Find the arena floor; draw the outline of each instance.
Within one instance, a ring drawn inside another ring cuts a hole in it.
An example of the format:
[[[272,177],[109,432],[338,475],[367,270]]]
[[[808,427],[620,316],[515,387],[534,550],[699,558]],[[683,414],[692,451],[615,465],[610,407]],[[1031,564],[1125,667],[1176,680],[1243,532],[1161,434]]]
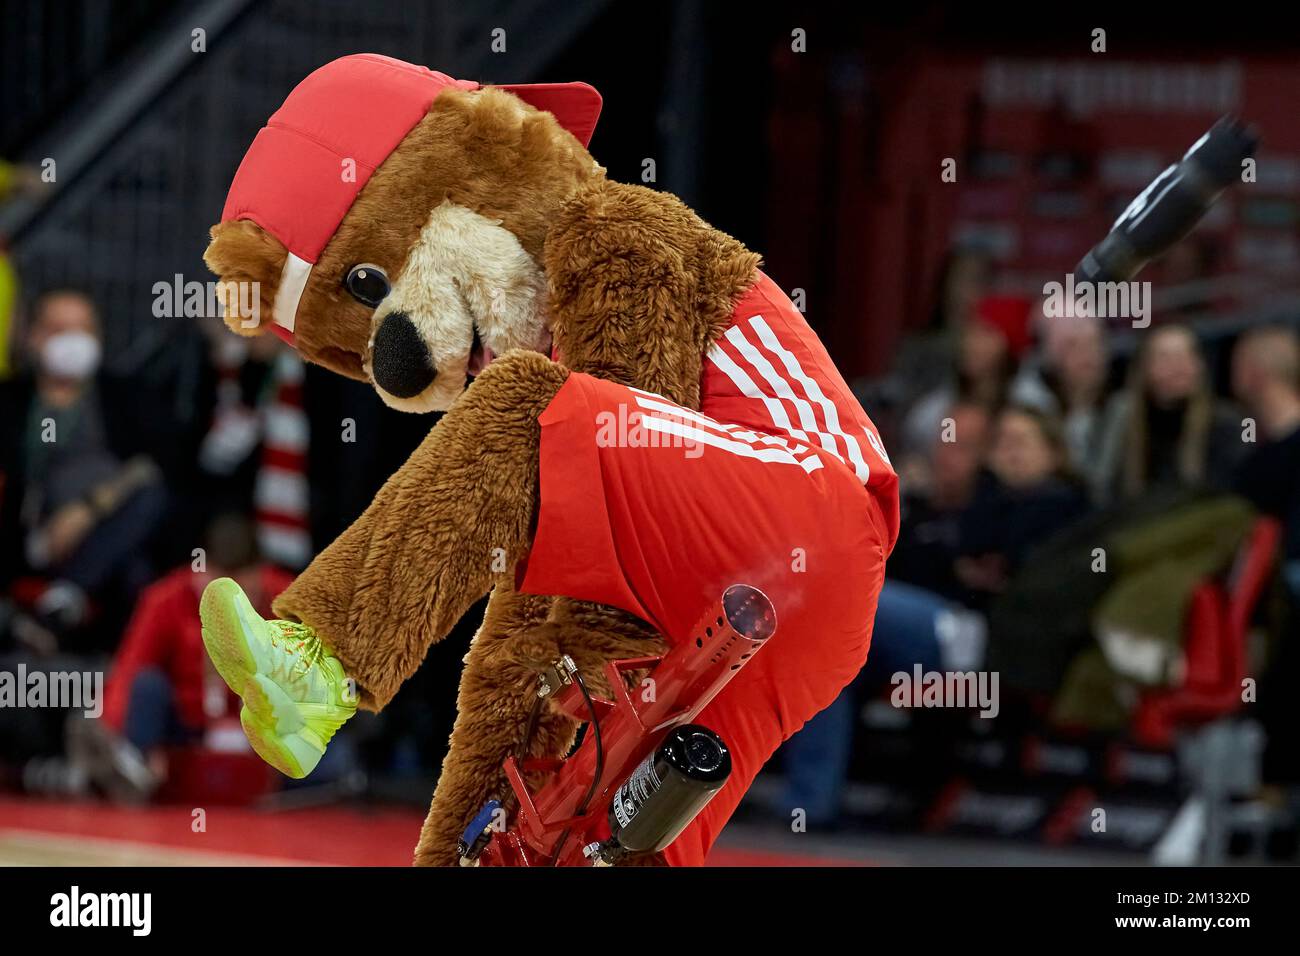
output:
[[[197,831],[191,809],[183,807],[121,808],[93,802],[49,802],[0,798],[0,866],[51,865],[86,866],[311,865],[406,866],[424,814],[411,810],[372,810],[331,807],[269,812],[244,808],[217,807],[207,810],[203,830]],[[784,850],[768,851],[741,842],[717,849],[709,863],[716,865],[779,866],[817,865],[863,865],[869,861],[849,857],[833,858]]]
[[[412,809],[374,809],[331,806],[276,811],[219,806],[206,811],[203,830],[198,830],[191,810],[182,806],[127,808],[86,801],[55,802],[0,798],[0,866],[273,866],[300,865],[406,866],[424,814]],[[771,827],[737,823],[730,826],[707,862],[715,866],[1055,865],[1141,865],[1142,856],[1028,846],[1010,848],[1004,842],[905,835],[838,835],[794,834]]]

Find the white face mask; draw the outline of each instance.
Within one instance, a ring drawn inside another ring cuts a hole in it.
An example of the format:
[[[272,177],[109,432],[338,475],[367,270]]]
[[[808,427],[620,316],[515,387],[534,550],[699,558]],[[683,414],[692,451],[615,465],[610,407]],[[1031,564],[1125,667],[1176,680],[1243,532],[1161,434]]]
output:
[[[68,331],[51,335],[43,345],[40,356],[41,365],[46,374],[65,380],[80,380],[90,377],[98,368],[101,356],[100,343],[94,335],[83,331]]]

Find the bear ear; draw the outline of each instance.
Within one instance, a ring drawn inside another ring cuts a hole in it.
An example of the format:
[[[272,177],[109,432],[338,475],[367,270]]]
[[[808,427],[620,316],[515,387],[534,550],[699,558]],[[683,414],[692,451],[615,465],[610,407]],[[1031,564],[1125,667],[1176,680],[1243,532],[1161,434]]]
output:
[[[487,86],[475,91],[448,91],[439,95],[433,108],[459,113],[462,118],[466,142],[474,154],[474,163],[493,164],[509,169],[539,163],[549,169],[566,169],[572,166],[586,173],[596,165],[579,141],[560,125],[553,115],[539,110],[513,93],[501,88]]]
[[[525,119],[532,109],[516,96],[492,87],[486,87],[470,92],[449,91],[438,98],[449,97],[446,105],[458,109],[464,117],[466,130],[471,142],[494,146],[513,146],[518,143]]]
[[[287,255],[287,249],[275,238],[251,220],[234,220],[214,225],[210,231],[211,241],[204,255],[204,260],[210,270],[219,277],[218,294],[223,306],[223,320],[232,331],[247,336],[262,334],[271,326],[275,294]]]

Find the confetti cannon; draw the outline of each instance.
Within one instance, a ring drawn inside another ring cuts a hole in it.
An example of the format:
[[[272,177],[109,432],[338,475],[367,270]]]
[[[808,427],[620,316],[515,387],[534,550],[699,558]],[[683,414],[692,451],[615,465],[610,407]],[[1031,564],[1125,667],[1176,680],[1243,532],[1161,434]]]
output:
[[[466,829],[460,844],[462,865],[551,866],[608,866],[630,856],[661,851],[673,841],[726,782],[732,766],[725,740],[693,721],[775,632],[776,615],[769,599],[758,589],[739,583],[728,588],[692,629],[662,655],[607,662],[604,669],[614,700],[592,696],[572,660],[564,656],[541,674],[534,716],[549,698],[554,709],[587,724],[581,745],[565,759],[508,758],[504,768],[518,809],[508,819],[500,800],[489,801]],[[626,674],[648,671],[643,687],[629,689]],[[535,793],[528,787],[524,775],[549,773]]]

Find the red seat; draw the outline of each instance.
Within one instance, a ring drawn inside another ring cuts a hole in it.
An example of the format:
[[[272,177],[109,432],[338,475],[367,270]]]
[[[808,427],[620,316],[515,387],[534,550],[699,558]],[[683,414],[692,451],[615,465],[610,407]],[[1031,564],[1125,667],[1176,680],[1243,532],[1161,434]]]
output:
[[[1235,712],[1242,704],[1242,683],[1247,675],[1247,640],[1250,621],[1258,600],[1272,574],[1281,537],[1280,523],[1270,517],[1257,519],[1240,548],[1232,569],[1224,579],[1207,581],[1195,590],[1189,605],[1184,656],[1186,670],[1182,685],[1145,694],[1134,718],[1133,733],[1139,744],[1162,748],[1172,746],[1175,731],[1183,726],[1201,723]]]
[[[14,579],[10,585],[9,590],[10,595],[17,605],[26,610],[34,609],[38,601],[50,585],[50,581],[44,577],[32,576],[25,576]]]

